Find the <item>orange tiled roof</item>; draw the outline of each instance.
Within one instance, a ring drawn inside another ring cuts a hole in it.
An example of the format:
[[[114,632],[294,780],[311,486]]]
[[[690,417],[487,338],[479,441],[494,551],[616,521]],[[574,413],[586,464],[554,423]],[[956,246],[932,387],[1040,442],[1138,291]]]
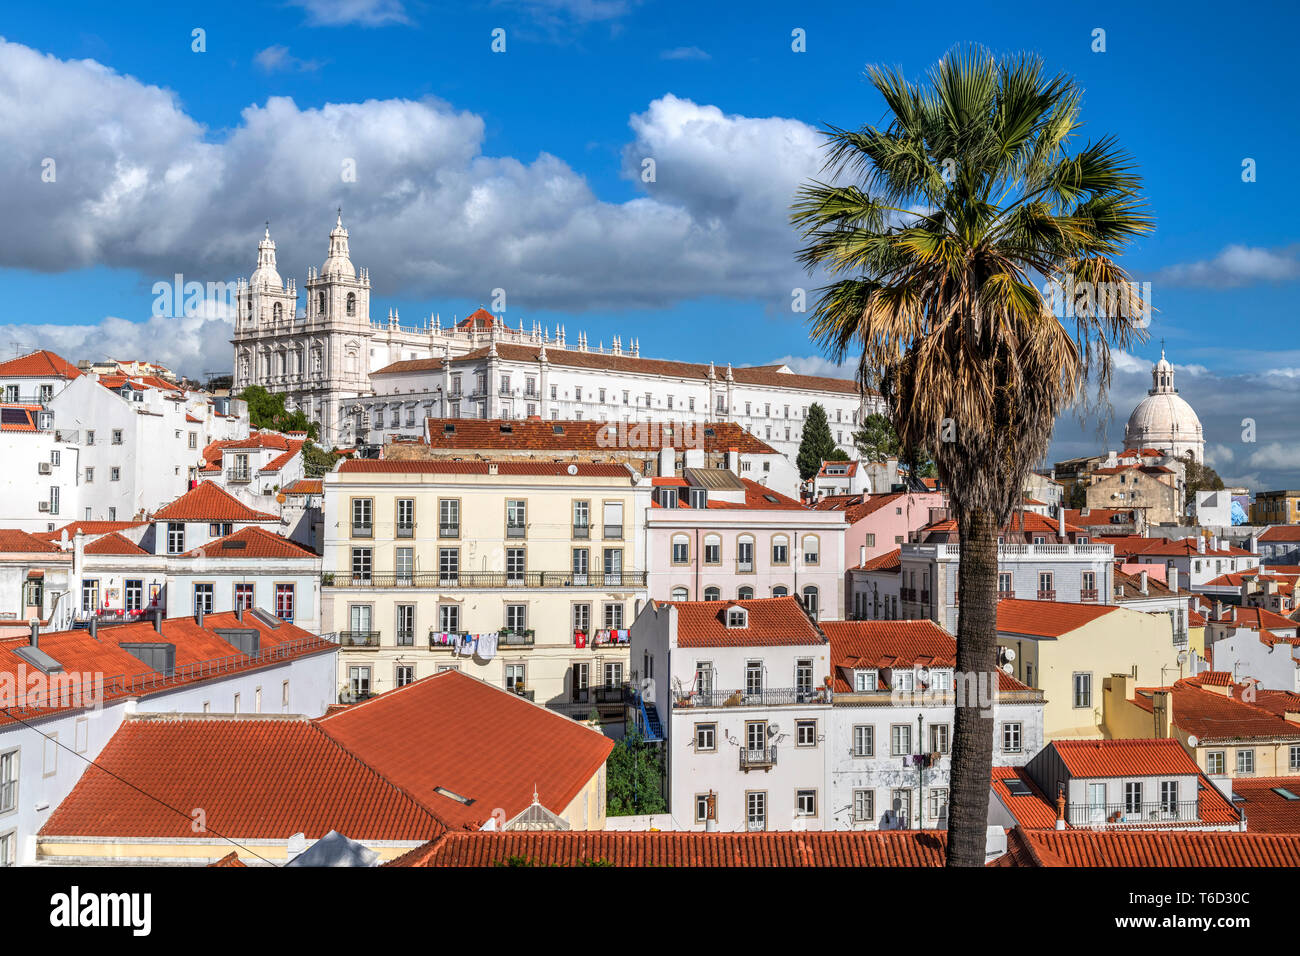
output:
[[[1131,510],[1125,509],[1113,509],[1091,508],[1086,515],[1082,512],[1086,509],[1065,509],[1066,523],[1077,525],[1081,527],[1094,527],[1100,525],[1122,524],[1133,521],[1133,514]],[[1113,521],[1116,517],[1121,518],[1119,522]]]
[[[1030,830],[1018,828],[1009,833],[1008,854],[998,865],[1096,867],[1205,867],[1300,866],[1300,836],[1230,832],[1180,831],[1148,831]]]
[[[828,460],[822,462],[818,477],[851,477],[856,475],[858,466],[857,461]],[[834,475],[827,470],[832,467],[837,469]]]
[[[1048,601],[1009,599],[998,601],[997,618],[997,628],[999,632],[1045,637],[1060,637],[1119,609],[1114,605],[1098,605]]]
[[[509,820],[530,805],[535,791],[542,806],[561,814],[601,768],[613,747],[613,741],[563,716],[458,671],[444,671],[326,716],[317,722],[321,729],[453,827],[479,828],[500,807]],[[469,805],[434,791],[440,787],[473,801]]]
[[[76,367],[55,353],[45,350],[38,350],[0,364],[0,376],[11,378],[34,377],[32,378],[58,377],[74,379],[83,374]]]
[[[209,521],[245,521],[254,522],[271,521],[280,522],[276,515],[251,509],[213,482],[204,480],[199,482],[197,486],[161,508],[151,516],[151,520],[202,522]]]
[[[626,466],[619,464],[582,462],[506,461],[501,462],[429,460],[349,459],[342,462],[338,470],[343,473],[480,474],[489,474],[489,464],[495,464],[499,475],[520,476],[539,476],[566,475],[571,466],[578,477],[618,477],[631,479],[634,475]]]
[[[186,808],[203,807],[208,830],[233,839],[285,840],[299,832],[315,840],[336,829],[358,840],[416,841],[432,838],[444,828],[427,809],[329,736],[314,722],[302,718],[224,719],[157,716],[128,718],[41,829],[41,836],[79,836],[118,839],[193,840],[193,820]]]
[[[21,432],[28,433],[37,431],[39,406],[35,407],[13,403],[4,403],[0,407],[3,411],[0,421],[0,431],[9,432]]]
[[[96,539],[85,546],[84,553],[95,555],[132,555],[149,553],[134,542],[117,532],[111,532]]]
[[[1300,740],[1300,724],[1291,723],[1261,707],[1215,691],[1203,689],[1190,679],[1181,679],[1169,688],[1138,688],[1133,704],[1148,712],[1153,712],[1152,692],[1163,689],[1171,692],[1173,704],[1173,723],[1180,731],[1197,736],[1202,746],[1207,742],[1237,740],[1260,737]]]
[[[1072,777],[1126,777],[1199,774],[1199,768],[1176,739],[1159,739],[1059,740],[1051,743]]]
[[[426,422],[427,443],[434,449],[530,451],[548,452],[573,451],[613,454],[626,450],[619,447],[620,427],[618,423],[595,420],[524,420],[428,418]],[[723,453],[733,448],[744,454],[777,454],[776,450],[734,422],[685,423],[662,422],[626,425],[637,438],[636,453],[651,453],[666,447],[686,447],[682,442],[702,440],[705,453]]]
[[[256,526],[249,526],[184,553],[181,557],[236,558],[313,558],[318,557],[314,552],[284,537]]]
[[[851,570],[858,570],[866,572],[901,572],[901,548],[896,548],[891,551],[867,560],[865,563]]]
[[[1291,799],[1276,791],[1281,789],[1300,798],[1300,777],[1295,776],[1266,778],[1237,776],[1232,780],[1233,795],[1243,797],[1245,802],[1238,805],[1246,816],[1248,833],[1283,833],[1300,834],[1300,799]]]
[[[1019,826],[1034,829],[1051,829],[1055,827],[1057,813],[1053,804],[1032,779],[1023,767],[996,767],[992,768],[992,790],[1011,814]],[[1013,795],[1007,785],[1010,780],[1020,780],[1030,792],[1022,795]]]
[[[1055,534],[1059,532],[1059,522],[1048,518],[1036,512],[1018,512],[1013,513],[1010,519],[1002,530],[1006,533],[1025,533],[1042,532]],[[956,519],[945,519],[926,526],[920,530],[922,534],[941,532],[956,534],[958,529]],[[1066,535],[1088,534],[1086,529],[1075,526],[1067,522],[1065,526]]]
[[[61,550],[50,542],[18,529],[0,529],[0,553],[57,553]]]
[[[730,647],[812,645],[824,643],[825,639],[809,618],[800,601],[792,596],[743,600],[715,601],[656,602],[660,605],[675,607],[677,614],[677,647]],[[727,628],[726,623],[726,609],[739,606],[748,611],[748,626],[741,628]]]
[[[1252,553],[1236,546],[1230,546],[1224,549],[1212,549],[1207,545],[1205,552],[1199,552],[1196,540],[1192,538],[1184,538],[1179,540],[1151,539],[1152,544],[1138,552],[1143,555],[1164,556],[1194,556],[1200,554],[1201,556],[1222,557],[1228,556],[1237,557],[1253,557]]]
[[[1296,622],[1266,609],[1258,607],[1242,607],[1230,605],[1225,607],[1226,621],[1212,619],[1209,623],[1229,623],[1237,627],[1259,631],[1284,630],[1295,631],[1298,626]]]
[[[515,831],[500,833],[450,833],[387,864],[394,866],[495,866],[520,858],[535,866],[575,866],[597,861],[620,867],[647,866],[697,867],[895,867],[944,866],[946,833],[941,831],[878,831],[729,833],[617,831],[571,832]]]
[[[246,866],[239,858],[237,852],[232,851],[214,863],[209,864],[210,867],[219,867],[223,868],[230,867],[245,868]]]
[[[281,489],[284,494],[289,495],[319,495],[323,493],[323,483],[321,479],[307,479],[298,479]]]
[[[1300,542],[1300,525],[1271,525],[1259,536],[1258,541],[1271,543],[1282,542]]]
[[[146,523],[141,521],[105,521],[82,520],[71,522],[52,531],[42,532],[38,536],[50,541],[60,541],[62,532],[66,531],[70,540],[79,532],[89,535],[100,535],[136,527]]]

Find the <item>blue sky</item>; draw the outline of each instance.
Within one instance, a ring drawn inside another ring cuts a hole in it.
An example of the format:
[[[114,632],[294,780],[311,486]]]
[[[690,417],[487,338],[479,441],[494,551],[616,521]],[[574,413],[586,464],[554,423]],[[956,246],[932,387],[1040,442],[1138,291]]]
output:
[[[269,217],[286,278],[322,261],[335,205],[343,204],[356,263],[371,268],[375,317],[395,305],[407,324],[433,312],[461,315],[505,287],[508,319],[588,330],[591,341],[639,337],[643,355],[754,364],[785,358],[806,370],[825,370],[789,303],[792,286],[813,284],[789,262],[796,241],[783,216],[792,185],[816,170],[817,126],[879,122],[884,108],[861,76],[866,63],[896,64],[915,77],[955,44],[976,41],[998,52],[1035,51],[1084,87],[1085,136],[1116,134],[1142,166],[1158,228],[1125,259],[1133,273],[1153,283],[1152,341],[1120,358],[1113,400],[1120,423],[1149,383],[1145,369],[1164,338],[1184,395],[1200,411],[1215,462],[1226,477],[1253,483],[1300,482],[1300,427],[1291,423],[1300,374],[1294,295],[1300,274],[1294,158],[1300,151],[1292,82],[1297,15],[1291,4],[1255,4],[1241,11],[1200,3],[1050,5],[1032,4],[747,4],[741,17],[729,6],[628,0],[527,0],[443,5],[405,0],[308,0],[274,5],[209,5],[193,10],[126,4],[26,4],[7,13],[0,50],[0,174],[15,186],[1,194],[0,287],[9,306],[0,340],[86,352],[147,346],[190,373],[229,366],[221,322],[148,324],[152,283],[173,275],[219,280],[251,272],[263,221]],[[1077,454],[1123,436],[1062,421],[1054,453]],[[336,170],[344,157],[356,160],[357,182],[343,183]],[[655,184],[635,175],[644,155],[657,159]],[[56,160],[58,183],[41,183],[41,162]],[[1256,419],[1257,441],[1242,443],[1240,420]],[[807,53],[791,51],[793,29],[806,31]],[[491,52],[493,29],[505,29],[506,53]],[[1257,181],[1242,182],[1243,159],[1256,161]],[[192,29],[205,30],[206,52],[192,51]],[[1092,52],[1094,28],[1105,29],[1106,52]]]

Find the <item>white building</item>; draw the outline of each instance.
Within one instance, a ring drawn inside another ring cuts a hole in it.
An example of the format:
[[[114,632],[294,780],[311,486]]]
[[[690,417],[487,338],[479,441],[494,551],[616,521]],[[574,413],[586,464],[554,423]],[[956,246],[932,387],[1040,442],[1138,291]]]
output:
[[[57,628],[67,627],[72,617],[74,603],[71,578],[72,558],[47,541],[17,529],[0,529],[0,637],[26,633],[28,622],[34,620],[52,623]]]
[[[53,522],[80,513],[79,446],[52,427],[52,416],[38,405],[0,404],[0,459],[5,465],[0,471],[0,526],[21,529],[32,532],[47,530]]]
[[[669,811],[675,830],[761,831],[828,828],[827,730],[831,712],[829,645],[799,602],[788,597],[716,602],[649,602],[633,624],[631,659],[641,676],[637,726],[650,740],[662,740],[666,752]]]
[[[322,715],[333,699],[337,646],[292,626],[245,612],[239,621],[231,614],[207,617],[196,634],[196,622],[155,621],[112,627],[0,639],[0,691],[6,711],[0,711],[0,866],[35,863],[37,833],[130,713],[246,713]]]
[[[403,327],[395,310],[384,323],[371,321],[369,275],[353,266],[341,215],[329,238],[329,253],[321,269],[307,272],[305,311],[299,314],[295,283],[281,279],[269,230],[258,246],[258,266],[240,292],[234,343],[234,391],[256,384],[286,395],[286,408],[301,408],[320,428],[324,444],[380,443],[395,436],[420,437],[424,417],[591,419],[618,421],[735,421],[792,459],[811,403],[825,407],[836,442],[847,451],[852,447],[851,433],[865,415],[884,408],[878,397],[864,398],[851,380],[800,375],[783,365],[743,368],[642,358],[636,340],[591,346],[582,332],[570,346],[564,326],[509,329],[504,318],[481,309],[444,329],[438,315],[415,327]]]

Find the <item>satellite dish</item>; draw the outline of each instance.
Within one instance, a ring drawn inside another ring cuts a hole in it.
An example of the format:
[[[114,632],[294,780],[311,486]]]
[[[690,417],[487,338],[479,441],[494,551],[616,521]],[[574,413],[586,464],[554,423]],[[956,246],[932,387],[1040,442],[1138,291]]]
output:
[[[1199,738],[1195,735],[1189,735],[1187,739],[1188,746],[1193,747],[1193,748],[1199,745]]]
[[[569,464],[567,468],[567,473],[572,476],[578,474],[578,468],[576,464]]]
[[[1006,662],[1013,662],[1016,658],[1016,652],[1011,648],[1004,648],[1002,655]]]
[[[1013,674],[1014,668],[1010,661],[1003,663],[1001,667],[1002,671],[1009,675]]]

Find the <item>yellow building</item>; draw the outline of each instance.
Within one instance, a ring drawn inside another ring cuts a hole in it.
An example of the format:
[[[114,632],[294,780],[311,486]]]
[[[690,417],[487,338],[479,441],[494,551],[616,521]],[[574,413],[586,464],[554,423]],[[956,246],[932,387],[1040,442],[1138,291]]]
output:
[[[338,634],[341,696],[350,700],[381,692],[443,670],[456,669],[570,715],[623,715],[624,686],[629,679],[627,632],[646,595],[644,520],[651,482],[622,464],[533,461],[349,460],[324,478],[324,545],[321,601],[323,630]]]
[[[1178,740],[1207,775],[1235,777],[1300,777],[1300,712],[1294,711],[1294,695],[1231,684],[1230,673],[1208,672],[1167,685],[1150,686],[1122,675],[1107,680],[1104,690],[1105,729],[1108,737],[1129,739],[1171,737]]]
[[[1150,685],[1181,676],[1169,618],[1115,606],[1007,599],[998,602],[998,643],[1014,677],[1044,693],[1044,739],[1103,738],[1102,681],[1114,674],[1129,674]]]
[[[1300,524],[1300,490],[1277,490],[1257,493],[1251,507],[1251,521],[1253,525]]]

